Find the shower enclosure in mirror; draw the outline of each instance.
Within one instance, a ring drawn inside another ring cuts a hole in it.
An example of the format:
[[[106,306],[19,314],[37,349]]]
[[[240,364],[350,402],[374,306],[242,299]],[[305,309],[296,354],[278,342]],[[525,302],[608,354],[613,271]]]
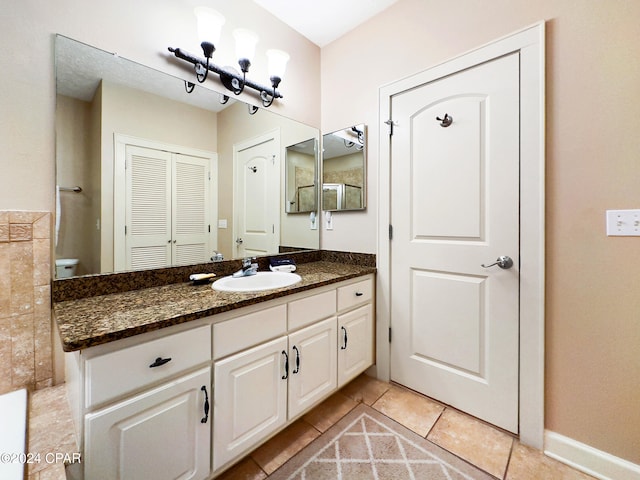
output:
[[[315,183],[317,168],[317,140],[313,137],[302,142],[286,147],[286,193],[285,206],[287,213],[307,213],[316,211],[316,183]]]
[[[323,135],[322,168],[323,173],[322,192],[322,210],[328,211],[361,210],[366,208],[366,127],[363,123],[337,131]]]
[[[285,198],[285,146],[319,139],[319,130],[261,108],[250,116],[246,104],[232,99],[221,105],[219,93],[198,85],[191,94],[186,92],[184,80],[57,34],[55,46],[56,80],[56,207],[55,248],[56,259],[77,259],[76,273],[80,275],[208,262],[215,253],[221,252],[225,260],[242,255],[237,242],[239,225],[245,225],[271,236],[265,254],[276,253],[280,247],[319,249],[319,231],[310,229],[308,219],[298,215],[287,215],[286,209],[275,204],[267,208],[253,194],[243,197],[257,203],[252,211],[247,204],[239,206],[236,180],[239,146],[251,145],[267,134],[274,138],[273,149],[264,163],[274,172],[256,177],[270,180],[263,186],[276,199]],[[264,215],[248,225],[249,212],[263,211]],[[168,61],[175,61],[168,53]]]

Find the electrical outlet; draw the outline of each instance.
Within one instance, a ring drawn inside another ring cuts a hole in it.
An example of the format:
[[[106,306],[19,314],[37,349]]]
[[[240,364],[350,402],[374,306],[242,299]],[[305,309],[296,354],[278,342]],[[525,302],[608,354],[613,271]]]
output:
[[[640,236],[640,210],[636,209],[632,209],[628,210],[606,210],[606,230],[608,236]]]
[[[325,225],[326,230],[333,230],[333,216],[331,211],[326,211],[325,213],[326,227]]]

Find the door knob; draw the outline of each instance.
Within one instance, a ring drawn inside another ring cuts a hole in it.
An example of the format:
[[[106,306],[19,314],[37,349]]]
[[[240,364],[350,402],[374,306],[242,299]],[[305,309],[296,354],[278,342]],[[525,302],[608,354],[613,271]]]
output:
[[[513,265],[513,260],[508,256],[499,256],[495,262],[489,265],[481,264],[482,267],[487,268],[497,265],[501,268],[504,269],[508,269],[512,267]]]
[[[235,241],[238,245],[243,243],[243,239],[239,237],[238,237]]]

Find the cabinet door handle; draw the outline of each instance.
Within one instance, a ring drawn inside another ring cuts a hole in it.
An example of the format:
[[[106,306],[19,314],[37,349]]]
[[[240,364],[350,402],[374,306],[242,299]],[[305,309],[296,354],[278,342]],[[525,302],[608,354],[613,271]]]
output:
[[[296,374],[299,372],[300,368],[300,355],[299,350],[295,344],[292,348],[296,353],[295,368],[292,372],[292,374]]]
[[[205,394],[204,411],[205,416],[201,419],[201,423],[207,423],[208,419],[209,410],[210,408],[207,390],[206,386],[202,386],[201,389],[204,393]]]
[[[280,378],[285,379],[289,378],[288,377],[289,369],[289,361],[287,352],[284,349],[281,353],[283,354],[285,358],[285,362],[284,366],[285,370],[285,374]]]
[[[362,292],[355,292],[355,296],[359,297],[364,295],[364,293]]]
[[[171,361],[172,360],[169,356],[169,358],[165,358],[157,357],[155,361],[151,364],[150,363],[149,368],[153,368],[161,366]]]
[[[345,350],[347,348],[347,344],[348,340],[347,331],[345,327],[343,326],[341,326],[341,330],[343,331],[343,344],[340,348],[343,350]]]

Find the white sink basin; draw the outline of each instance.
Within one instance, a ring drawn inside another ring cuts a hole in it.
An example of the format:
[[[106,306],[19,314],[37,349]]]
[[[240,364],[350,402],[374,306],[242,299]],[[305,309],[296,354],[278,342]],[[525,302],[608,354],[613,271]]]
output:
[[[227,276],[216,281],[211,285],[214,290],[226,292],[250,292],[270,290],[289,286],[293,285],[301,281],[301,277],[297,274],[288,272],[257,272],[256,275],[237,277]]]

